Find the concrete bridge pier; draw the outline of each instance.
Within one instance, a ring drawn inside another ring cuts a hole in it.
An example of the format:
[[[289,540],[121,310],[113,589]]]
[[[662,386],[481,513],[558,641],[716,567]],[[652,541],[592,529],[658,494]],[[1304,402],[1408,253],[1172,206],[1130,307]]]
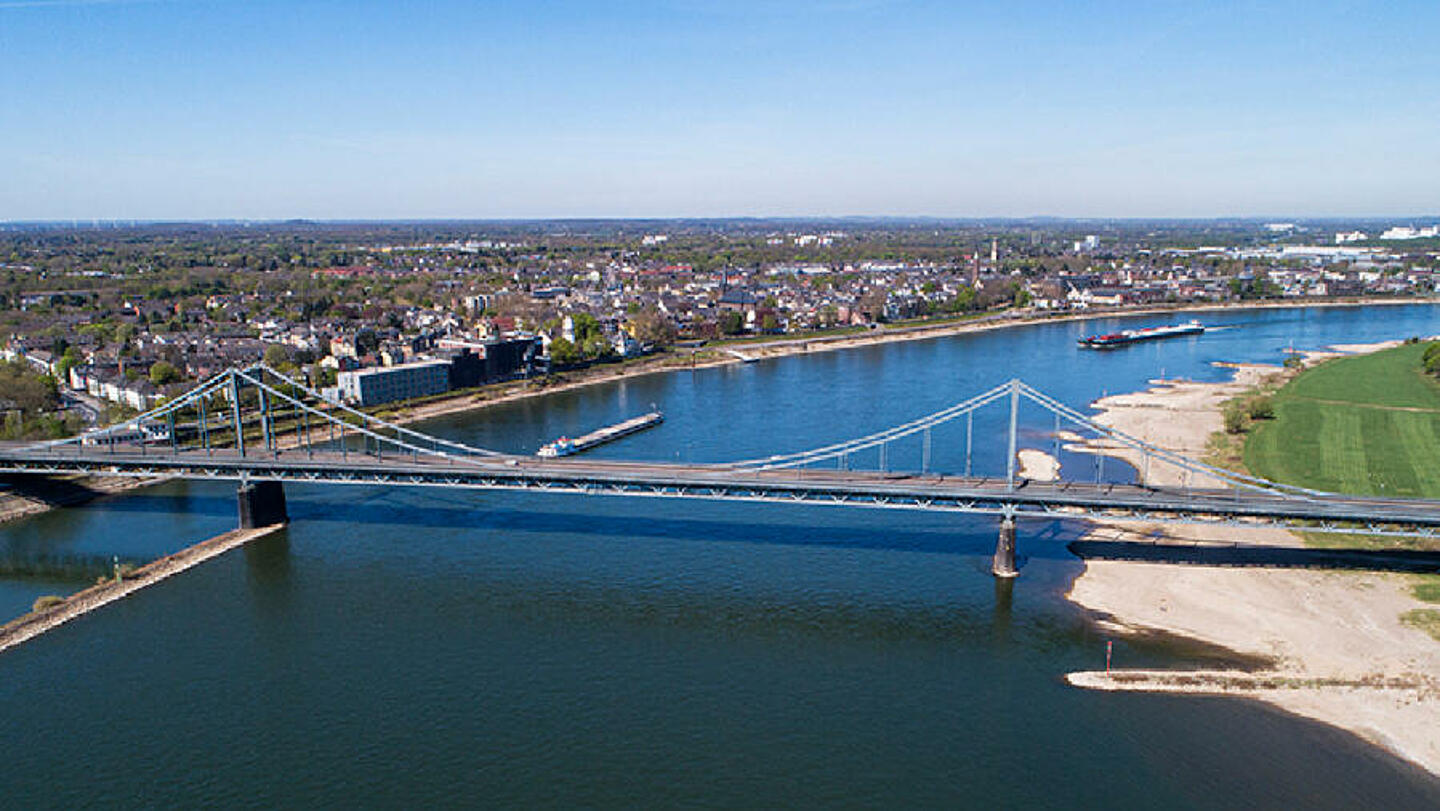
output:
[[[237,494],[240,529],[250,529],[289,522],[284,491],[281,481],[244,481],[240,486]]]
[[[999,530],[997,545],[992,562],[992,574],[999,578],[1015,578],[1019,574],[1015,559],[1016,542],[1016,523],[1013,515],[1005,515],[1002,519]]]

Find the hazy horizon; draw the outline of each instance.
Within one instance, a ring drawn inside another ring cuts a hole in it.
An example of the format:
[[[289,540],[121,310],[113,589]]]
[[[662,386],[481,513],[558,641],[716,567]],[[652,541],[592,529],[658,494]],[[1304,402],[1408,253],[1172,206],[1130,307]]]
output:
[[[262,217],[120,218],[86,217],[0,220],[0,227],[139,227],[172,225],[265,226],[297,224],[337,225],[439,224],[647,223],[764,222],[817,224],[872,223],[997,224],[1115,224],[1292,223],[1297,225],[1378,224],[1401,225],[1440,222],[1440,214],[1330,216],[1258,215],[1175,217],[1120,217],[1035,215],[1031,216],[964,216],[863,214],[859,215],[721,215],[699,216],[433,217],[348,218],[318,217]]]
[[[1440,68],[1430,37],[1440,26],[1440,6],[1415,0],[1372,6],[1349,2],[1164,4],[1030,0],[1005,6],[925,0],[804,0],[788,3],[634,0],[597,7],[583,2],[377,3],[157,0],[0,0],[0,48],[9,82],[0,115],[1,221],[432,220],[839,218],[1030,219],[1396,219],[1440,209],[1439,99],[1424,90]]]

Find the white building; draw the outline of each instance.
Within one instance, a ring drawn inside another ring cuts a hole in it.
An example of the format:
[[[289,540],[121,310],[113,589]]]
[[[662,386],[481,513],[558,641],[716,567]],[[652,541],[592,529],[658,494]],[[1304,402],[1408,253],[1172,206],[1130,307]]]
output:
[[[1357,260],[1374,258],[1381,254],[1380,249],[1372,248],[1313,245],[1303,246],[1283,246],[1277,254],[1270,254],[1281,259],[1294,258],[1340,260]]]
[[[1390,240],[1405,240],[1425,238],[1432,238],[1440,236],[1440,226],[1433,226],[1418,228],[1407,226],[1399,226],[1388,229],[1380,235],[1379,239]]]
[[[1350,232],[1339,232],[1335,234],[1335,244],[1339,245],[1347,243],[1363,241],[1369,238],[1366,233],[1359,231],[1354,231]]]
[[[637,357],[643,354],[643,347],[641,343],[623,330],[619,330],[615,336],[612,343],[615,352],[622,357],[627,358]]]

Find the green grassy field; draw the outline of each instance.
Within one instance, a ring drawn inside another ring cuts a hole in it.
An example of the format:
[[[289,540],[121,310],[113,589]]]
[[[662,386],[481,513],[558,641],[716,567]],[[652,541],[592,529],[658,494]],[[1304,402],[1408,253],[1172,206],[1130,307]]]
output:
[[[1244,446],[1244,464],[1249,471],[1269,479],[1324,490],[1357,494],[1440,498],[1440,383],[1420,372],[1420,358],[1426,344],[1412,344],[1369,355],[1330,361],[1298,376],[1274,395],[1276,419],[1258,423]]]

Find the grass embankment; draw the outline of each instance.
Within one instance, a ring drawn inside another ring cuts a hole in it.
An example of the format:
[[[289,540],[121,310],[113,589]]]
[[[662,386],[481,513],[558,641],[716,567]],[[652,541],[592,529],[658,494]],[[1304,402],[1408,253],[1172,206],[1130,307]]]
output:
[[[1408,344],[1390,350],[1329,361],[1300,374],[1272,395],[1275,419],[1256,422],[1245,444],[1243,458],[1246,469],[1268,479],[1329,491],[1368,495],[1440,498],[1440,383],[1422,372],[1420,360],[1426,344]]]
[[[1274,409],[1274,419],[1253,421],[1243,447],[1243,465],[1247,470],[1264,478],[1333,492],[1440,499],[1440,382],[1423,372],[1421,358],[1427,345],[1419,342],[1363,356],[1331,360],[1299,374],[1268,397]],[[1418,546],[1414,540],[1304,533],[1308,544],[1323,546],[1364,544],[1373,547]],[[1440,609],[1422,607],[1405,613],[1401,619],[1440,640]],[[1416,599],[1440,604],[1440,575],[1417,576],[1412,590]]]

